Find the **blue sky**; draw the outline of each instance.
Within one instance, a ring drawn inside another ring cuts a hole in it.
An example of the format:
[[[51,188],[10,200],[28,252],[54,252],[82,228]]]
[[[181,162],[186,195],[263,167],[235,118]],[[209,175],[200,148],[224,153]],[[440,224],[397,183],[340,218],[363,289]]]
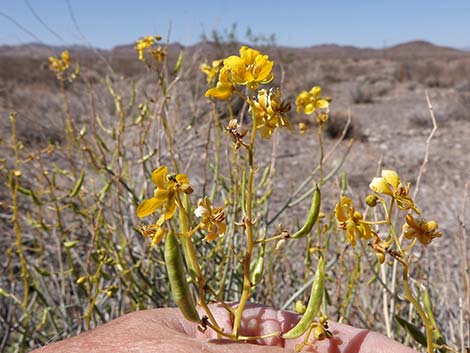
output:
[[[213,29],[222,30],[230,27],[232,23],[237,23],[239,38],[243,40],[246,28],[250,27],[255,34],[276,34],[278,45],[307,46],[326,43],[378,48],[418,39],[430,41],[436,44],[462,48],[470,48],[470,0],[364,0],[308,0],[253,0],[225,1],[135,0],[129,1],[101,0],[0,0],[0,44],[21,44],[39,41],[46,44],[60,45],[69,44],[89,44],[103,48],[110,48],[116,45],[132,43],[136,38],[149,34],[161,34],[165,36],[171,23],[171,40],[187,45],[199,41],[203,31],[209,32]],[[68,7],[73,10],[73,19]],[[34,17],[33,10],[40,19]]]

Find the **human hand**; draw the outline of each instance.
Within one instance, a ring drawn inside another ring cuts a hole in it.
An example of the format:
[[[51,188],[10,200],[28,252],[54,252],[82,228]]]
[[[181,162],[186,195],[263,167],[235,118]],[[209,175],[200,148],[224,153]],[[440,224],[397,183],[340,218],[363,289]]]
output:
[[[200,332],[195,324],[185,320],[178,309],[170,308],[164,308],[134,312],[120,317],[108,323],[89,331],[83,333],[78,336],[45,346],[31,353],[122,353],[126,352],[141,353],[165,353],[184,352],[197,353],[202,352],[225,353],[254,353],[258,352],[277,353],[283,353],[294,352],[294,345],[302,342],[302,338],[294,340],[286,340],[276,337],[258,341],[254,344],[230,341],[225,339],[217,339],[215,333],[208,328],[205,333]],[[380,334],[329,321],[329,327],[334,336],[330,339],[316,342],[311,346],[304,347],[302,351],[324,353],[411,353],[416,352]],[[241,328],[241,335],[257,336],[278,331],[286,332],[290,328],[299,320],[299,315],[290,312],[273,310],[273,308],[256,305],[249,305],[244,312]],[[231,331],[231,320],[226,310],[219,306],[215,305],[211,307],[219,325],[229,332]]]

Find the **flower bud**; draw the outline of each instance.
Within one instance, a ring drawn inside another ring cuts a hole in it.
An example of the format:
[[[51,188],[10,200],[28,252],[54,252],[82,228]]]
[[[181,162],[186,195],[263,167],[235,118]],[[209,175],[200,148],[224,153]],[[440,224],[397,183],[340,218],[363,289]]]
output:
[[[437,229],[438,227],[438,223],[436,221],[432,220],[427,222],[427,227],[428,231],[433,231]]]
[[[385,262],[385,257],[386,259],[385,253],[381,252],[376,252],[376,254],[377,258],[381,265],[382,264]]]
[[[366,197],[365,201],[367,205],[371,207],[375,207],[377,205],[378,197],[378,196],[374,194],[370,194]]]
[[[305,303],[301,300],[297,300],[294,305],[294,311],[299,314],[304,314],[307,308],[306,307]]]
[[[314,328],[314,333],[313,333],[315,340],[319,341],[324,340],[327,336],[327,335],[323,326],[319,325]]]
[[[79,285],[84,283],[87,279],[87,276],[81,276],[81,277],[77,279],[76,283]]]

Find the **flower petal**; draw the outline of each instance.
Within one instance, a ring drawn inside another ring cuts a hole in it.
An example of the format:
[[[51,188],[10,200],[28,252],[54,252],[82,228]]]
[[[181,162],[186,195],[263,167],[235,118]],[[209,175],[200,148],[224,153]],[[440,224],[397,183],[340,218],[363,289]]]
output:
[[[327,100],[323,99],[318,99],[316,102],[317,109],[318,108],[325,109],[329,107],[329,102]]]
[[[221,84],[217,84],[217,86],[206,91],[205,95],[206,97],[213,96],[213,97],[221,100],[225,100],[231,97],[232,96],[232,92],[233,90],[231,86],[225,86]]]
[[[382,170],[382,176],[385,180],[385,181],[391,185],[395,191],[399,186],[400,182],[400,179],[396,171],[392,170]]]
[[[138,207],[136,211],[137,217],[141,218],[145,217],[155,212],[163,203],[161,200],[155,198],[151,198],[143,201]]]
[[[159,168],[155,169],[152,173],[152,180],[157,187],[160,188],[165,188],[165,185],[167,173],[168,170],[166,166],[160,166]]]
[[[170,192],[169,190],[157,188],[154,193],[154,198],[159,201],[161,202],[161,204],[169,198]]]
[[[320,97],[321,93],[321,88],[319,86],[315,86],[310,90],[310,94],[316,98]]]
[[[390,195],[394,195],[389,185],[384,178],[380,177],[374,177],[372,181],[369,185],[370,189],[378,193]]]

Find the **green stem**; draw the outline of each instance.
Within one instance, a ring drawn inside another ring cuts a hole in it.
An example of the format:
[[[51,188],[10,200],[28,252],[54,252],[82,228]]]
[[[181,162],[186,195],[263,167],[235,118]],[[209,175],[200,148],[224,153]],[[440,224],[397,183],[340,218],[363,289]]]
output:
[[[391,222],[391,216],[394,204],[394,199],[392,199],[389,207],[389,211],[386,212],[387,220],[392,236],[400,254],[401,259],[395,259],[402,264],[403,268],[403,282],[405,293],[405,298],[415,309],[423,322],[425,327],[427,346],[427,353],[433,353],[433,338],[432,334],[433,326],[432,322],[430,321],[425,312],[421,306],[418,301],[413,295],[410,289],[408,279],[408,264],[405,258],[405,254],[401,246],[399,238]]]
[[[256,135],[256,126],[253,119],[252,129],[248,154],[249,170],[246,197],[246,202],[245,229],[247,237],[246,250],[245,257],[243,263],[243,289],[239,304],[235,312],[235,315],[233,327],[233,335],[238,338],[243,311],[250,296],[251,291],[250,270],[251,258],[254,244],[253,235],[253,221],[252,216],[253,194],[253,186],[255,169],[254,166],[254,146]],[[255,112],[253,108],[251,112]]]
[[[318,128],[318,132],[320,151],[319,170],[319,185],[322,185],[323,183],[323,172],[324,152],[323,133],[323,124],[319,124]]]

